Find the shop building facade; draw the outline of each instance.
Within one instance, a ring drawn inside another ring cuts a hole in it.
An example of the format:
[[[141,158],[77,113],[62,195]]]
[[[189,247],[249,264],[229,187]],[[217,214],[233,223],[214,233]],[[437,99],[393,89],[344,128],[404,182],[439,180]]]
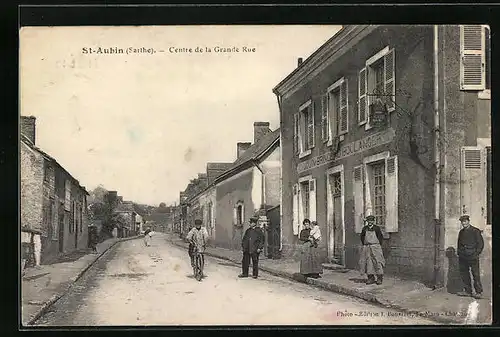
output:
[[[357,267],[360,249],[360,235],[365,215],[374,215],[384,234],[383,252],[386,258],[388,273],[419,280],[432,285],[444,284],[450,266],[446,251],[456,245],[459,227],[458,218],[462,213],[470,214],[475,226],[485,230],[487,236],[491,207],[488,197],[487,160],[490,132],[488,28],[484,26],[404,26],[346,25],[274,88],[280,108],[282,193],[281,197],[282,255],[292,256],[297,248],[297,239],[304,218],[317,221],[323,233],[322,260],[352,269]]]

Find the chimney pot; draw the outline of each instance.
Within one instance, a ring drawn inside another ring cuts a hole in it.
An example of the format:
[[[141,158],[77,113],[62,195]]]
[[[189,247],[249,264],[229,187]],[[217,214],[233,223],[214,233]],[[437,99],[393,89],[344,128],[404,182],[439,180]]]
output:
[[[251,146],[251,143],[249,142],[238,142],[237,145],[237,159],[239,159],[244,152]]]
[[[298,62],[297,63],[299,67],[303,62],[303,58],[298,58]]]
[[[36,132],[36,118],[33,116],[21,116],[21,134],[25,136],[34,144],[35,144]]]
[[[268,133],[272,132],[271,131],[269,127],[270,123],[268,122],[255,122],[254,125],[254,143],[256,143],[264,136]]]

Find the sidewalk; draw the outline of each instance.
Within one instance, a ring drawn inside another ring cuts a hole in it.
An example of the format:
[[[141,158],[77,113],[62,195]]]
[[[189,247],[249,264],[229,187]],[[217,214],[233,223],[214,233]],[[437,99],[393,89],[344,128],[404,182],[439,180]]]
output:
[[[492,318],[492,303],[491,298],[476,300],[472,298],[461,297],[447,293],[446,289],[433,290],[418,282],[399,279],[395,277],[384,276],[384,285],[367,285],[360,280],[361,276],[359,272],[353,270],[343,271],[325,270],[321,279],[306,278],[305,283],[335,292],[363,299],[390,309],[400,310],[405,315],[419,315],[444,324],[474,324],[478,325],[491,324]],[[265,258],[259,262],[260,269],[271,274],[301,282],[305,282],[298,274],[299,268],[299,262],[289,259],[274,260]],[[238,263],[241,263],[241,252],[217,247],[211,247],[206,249],[206,254],[215,257]],[[168,240],[176,245],[187,248],[188,244],[176,235],[169,235]],[[469,307],[473,308],[478,303],[477,314],[468,315]]]
[[[117,243],[138,238],[140,236],[135,236],[123,239],[109,239],[97,245],[98,254],[89,253],[81,257],[75,261],[58,263],[47,265],[42,265],[38,268],[28,268],[22,279],[21,293],[22,299],[22,323],[24,327],[30,325],[46,312],[46,310],[69,290],[73,283],[77,281],[89,267],[93,265],[95,261]]]

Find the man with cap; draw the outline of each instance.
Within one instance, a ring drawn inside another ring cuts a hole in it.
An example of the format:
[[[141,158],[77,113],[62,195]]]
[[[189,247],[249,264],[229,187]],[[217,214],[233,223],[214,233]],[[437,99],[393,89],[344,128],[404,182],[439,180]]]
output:
[[[479,299],[481,296],[483,290],[480,278],[479,257],[484,247],[484,241],[480,230],[470,224],[470,217],[467,215],[462,215],[459,220],[463,226],[458,235],[457,252],[459,259],[459,269],[464,287],[464,291],[458,292],[457,295],[462,296],[473,296]],[[470,272],[472,274],[474,285],[475,295],[472,294],[472,290]]]
[[[383,241],[383,235],[379,226],[375,225],[375,218],[373,215],[369,215],[365,218],[366,224],[363,228],[360,237],[361,238],[362,248],[360,256],[360,269],[362,273],[367,274],[368,278],[366,284],[373,284],[375,283],[379,285],[383,283],[383,277],[385,262],[381,245]],[[375,280],[375,275],[377,275],[377,280]]]
[[[259,256],[260,252],[262,252],[265,240],[264,234],[261,228],[257,227],[258,218],[254,216],[250,218],[250,227],[246,230],[242,240],[242,250],[243,254],[242,265],[242,273],[237,277],[243,278],[248,277],[250,259],[252,260],[253,272],[252,276],[256,279],[258,276],[258,270]]]
[[[190,256],[192,268],[195,264],[195,251],[201,253],[202,261],[204,265],[204,256],[203,254],[205,251],[209,236],[207,231],[202,225],[202,221],[199,219],[195,219],[195,226],[189,232],[186,237],[186,241],[189,242],[188,254]],[[207,275],[203,275],[204,278]]]

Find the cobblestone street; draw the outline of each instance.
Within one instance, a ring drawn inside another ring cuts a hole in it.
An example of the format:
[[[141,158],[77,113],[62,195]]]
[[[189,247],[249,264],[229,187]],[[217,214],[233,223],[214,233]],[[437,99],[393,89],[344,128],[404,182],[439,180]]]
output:
[[[152,246],[146,248],[140,240],[122,242],[103,256],[71,289],[68,293],[51,307],[49,312],[34,323],[39,326],[139,325],[269,325],[347,324],[386,324],[395,325],[418,324],[437,324],[432,321],[417,317],[404,316],[398,312],[371,305],[366,302],[290,281],[262,272],[259,279],[238,279],[239,265],[206,256],[205,270],[208,277],[199,283],[193,278],[187,252],[167,242],[162,235],[154,236]]]

